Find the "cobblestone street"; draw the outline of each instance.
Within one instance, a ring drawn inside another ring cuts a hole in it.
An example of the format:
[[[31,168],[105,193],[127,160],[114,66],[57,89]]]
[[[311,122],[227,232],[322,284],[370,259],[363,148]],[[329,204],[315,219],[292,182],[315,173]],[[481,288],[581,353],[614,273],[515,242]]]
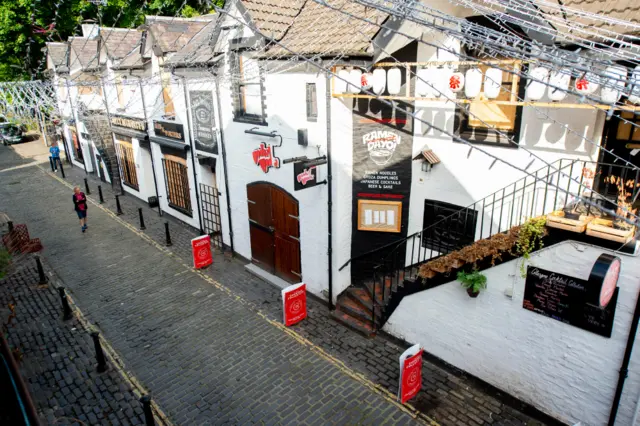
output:
[[[215,254],[213,266],[202,272],[194,272],[190,264],[190,240],[198,234],[166,215],[162,217],[132,196],[121,196],[123,216],[115,216],[115,200],[109,184],[102,183],[106,203],[99,207],[96,181],[90,178],[89,230],[81,234],[71,202],[71,186],[84,186],[85,171],[65,165],[66,180],[45,170],[49,165],[33,166],[32,160],[19,158],[12,150],[0,146],[0,208],[18,223],[27,223],[32,234],[43,240],[45,258],[63,281],[86,318],[99,327],[128,370],[136,376],[169,418],[177,424],[403,424],[436,422],[445,425],[471,425],[494,424],[528,425],[548,423],[548,419],[520,405],[518,401],[500,394],[438,360],[427,357],[424,363],[422,393],[404,409],[392,400],[397,392],[398,358],[406,346],[381,336],[370,340],[330,320],[328,307],[314,298],[308,301],[308,319],[290,329],[282,327],[280,290],[246,272],[243,261]],[[170,222],[173,247],[164,247],[164,221]],[[147,230],[138,231],[138,208],[143,208]],[[28,145],[17,148],[30,156]]]

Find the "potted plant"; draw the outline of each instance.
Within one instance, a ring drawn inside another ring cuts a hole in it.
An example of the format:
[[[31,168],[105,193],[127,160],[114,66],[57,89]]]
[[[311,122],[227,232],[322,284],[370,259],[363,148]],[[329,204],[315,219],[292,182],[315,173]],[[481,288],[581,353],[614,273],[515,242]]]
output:
[[[475,269],[470,273],[463,271],[459,271],[456,278],[460,281],[462,286],[466,288],[467,292],[470,297],[475,298],[479,295],[480,290],[486,289],[487,277],[476,269]]]
[[[615,185],[618,191],[616,202],[616,210],[615,217],[603,218],[599,218],[594,220],[592,225],[587,227],[587,234],[593,236],[609,239],[613,241],[626,243],[633,235],[635,226],[628,222],[633,221],[637,209],[633,209],[633,201],[629,201],[630,193],[627,189],[639,187],[640,185],[633,180],[624,181],[620,176],[607,176],[603,182]]]

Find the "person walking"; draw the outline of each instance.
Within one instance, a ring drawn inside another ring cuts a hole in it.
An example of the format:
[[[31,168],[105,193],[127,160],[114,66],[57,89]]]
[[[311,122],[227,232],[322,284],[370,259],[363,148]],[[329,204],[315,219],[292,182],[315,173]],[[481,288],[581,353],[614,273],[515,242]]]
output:
[[[74,207],[80,221],[81,229],[83,233],[87,230],[87,208],[86,195],[82,192],[78,186],[75,186],[73,190],[74,191],[73,198]]]
[[[58,145],[57,141],[53,141],[52,145],[49,150],[50,152],[54,170],[54,172],[57,172],[58,166],[58,162],[60,162],[60,149]]]

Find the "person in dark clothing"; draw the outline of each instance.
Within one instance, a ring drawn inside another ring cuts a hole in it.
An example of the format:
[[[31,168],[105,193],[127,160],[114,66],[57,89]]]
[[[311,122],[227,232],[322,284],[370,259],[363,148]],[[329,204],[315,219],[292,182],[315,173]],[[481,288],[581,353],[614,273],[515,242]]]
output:
[[[77,185],[74,189],[73,199],[74,207],[80,221],[81,229],[83,233],[87,230],[87,202],[86,196],[80,189]]]

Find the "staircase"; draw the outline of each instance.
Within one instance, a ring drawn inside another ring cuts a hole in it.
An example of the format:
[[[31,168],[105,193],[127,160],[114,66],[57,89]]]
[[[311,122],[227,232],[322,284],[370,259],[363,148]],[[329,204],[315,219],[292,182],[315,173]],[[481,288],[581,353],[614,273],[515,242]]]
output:
[[[387,321],[404,296],[435,287],[455,279],[455,271],[439,273],[427,279],[418,275],[421,265],[481,240],[507,231],[516,226],[524,224],[529,219],[574,206],[588,214],[599,216],[603,209],[616,211],[616,188],[596,180],[595,191],[588,187],[583,169],[597,170],[605,176],[613,175],[638,180],[638,170],[623,166],[598,163],[588,161],[562,159],[527,176],[452,214],[443,216],[427,227],[403,239],[352,258],[342,266],[340,270],[351,264],[352,285],[339,296],[332,316],[335,320],[368,336],[374,335]],[[491,267],[491,262],[485,263],[479,261],[476,267],[481,270]],[[577,195],[590,202],[582,204],[576,200]],[[632,196],[636,199],[640,189],[634,189]],[[598,193],[607,194],[607,198]]]
[[[90,136],[96,147],[100,156],[105,164],[113,188],[122,192],[122,187],[119,163],[116,154],[114,141],[109,122],[109,118],[106,112],[100,110],[94,111],[83,108],[79,108],[79,112]]]

